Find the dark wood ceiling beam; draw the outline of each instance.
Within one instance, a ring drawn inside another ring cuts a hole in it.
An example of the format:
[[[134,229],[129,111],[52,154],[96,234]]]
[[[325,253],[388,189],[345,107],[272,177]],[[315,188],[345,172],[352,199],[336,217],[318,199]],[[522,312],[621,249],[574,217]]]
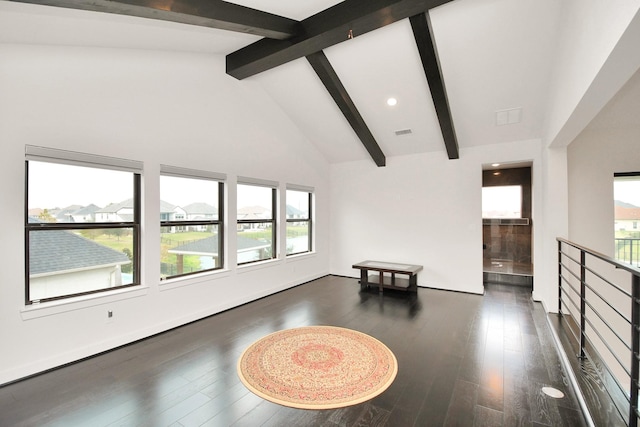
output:
[[[302,21],[302,35],[285,40],[262,39],[226,56],[226,69],[228,74],[238,79],[243,79],[322,50],[346,40],[350,29],[355,37],[436,7],[453,0],[346,0]]]
[[[422,13],[410,17],[410,21],[424,70],[431,93],[449,159],[459,159],[459,150],[457,138],[455,132],[440,63],[430,21],[426,13]]]
[[[220,0],[11,0],[17,2],[109,13],[155,19],[201,26],[256,35],[273,39],[287,39],[301,34],[302,29],[299,22],[291,19]]]
[[[321,51],[306,56],[308,61],[332,97],[355,132],[373,159],[377,166],[381,167],[386,165],[386,158],[384,154],[358,111],[356,107],[324,53]]]

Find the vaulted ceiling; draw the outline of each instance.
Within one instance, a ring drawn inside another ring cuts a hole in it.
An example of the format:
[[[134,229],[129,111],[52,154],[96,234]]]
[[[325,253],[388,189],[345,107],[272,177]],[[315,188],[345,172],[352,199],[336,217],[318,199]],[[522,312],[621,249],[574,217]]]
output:
[[[454,160],[462,149],[479,145],[541,138],[549,95],[551,75],[561,15],[561,2],[550,0],[360,0],[236,0],[230,3],[217,0],[20,0],[16,2],[0,1],[0,26],[20,31],[8,31],[0,42],[76,45],[186,51],[226,55],[229,76],[258,82],[289,117],[330,162],[371,159],[381,167],[387,157],[437,151]],[[398,100],[394,107],[385,102],[391,97]],[[497,125],[504,118],[516,123]],[[46,7],[23,3],[51,4]]]

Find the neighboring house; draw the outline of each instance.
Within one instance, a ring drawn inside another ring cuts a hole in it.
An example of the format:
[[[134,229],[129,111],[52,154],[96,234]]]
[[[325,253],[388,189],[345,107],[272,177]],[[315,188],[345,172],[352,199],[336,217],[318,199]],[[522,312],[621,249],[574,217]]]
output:
[[[127,255],[87,239],[73,232],[61,230],[32,231],[29,242],[29,272],[30,298],[34,300],[119,286],[123,284],[121,266],[131,262]],[[29,218],[30,222],[38,222],[37,218]]]
[[[186,220],[206,220],[217,219],[218,215],[218,211],[217,208],[206,203],[200,202],[195,203],[191,203],[183,208],[186,213]],[[187,228],[192,231],[206,231],[210,227],[207,225],[200,225],[198,226],[191,226]]]
[[[119,203],[112,203],[105,207],[95,212],[95,222],[128,222],[133,221],[134,206],[133,205],[133,199],[129,199]]]
[[[31,208],[33,209],[29,209],[27,213],[29,217],[39,218],[45,211],[45,209],[39,208]]]
[[[176,205],[160,200],[160,221],[178,221],[187,219],[187,214],[184,209]],[[171,233],[182,232],[187,231],[186,227],[180,226],[173,226],[166,230],[164,228],[162,232],[167,232]]]
[[[190,220],[209,219],[216,219],[218,212],[217,208],[206,203],[198,202],[187,205],[183,208],[187,215],[186,219]]]
[[[65,223],[73,222],[72,213],[82,208],[82,205],[71,205],[61,209],[53,209],[49,210],[50,215],[55,218],[56,222],[60,222]]]
[[[635,206],[630,204],[618,201],[615,201],[615,231],[640,231],[640,207]]]
[[[94,204],[89,205],[81,208],[77,210],[70,213],[71,222],[79,223],[86,222],[95,222],[95,213],[101,209],[100,207]]]
[[[237,214],[237,220],[271,220],[271,210],[267,208],[260,206],[249,206],[238,209]],[[238,224],[238,230],[250,230],[255,229],[264,228],[264,224],[254,223],[256,224]]]
[[[177,271],[175,274],[184,274],[184,256],[197,256],[201,258],[201,269],[220,267],[218,249],[219,245],[218,240],[218,234],[213,236],[180,245],[168,250],[168,253],[177,255]],[[238,256],[237,263],[243,263],[258,260],[264,258],[264,251],[270,249],[271,243],[264,241],[241,236],[237,236],[237,250]],[[202,268],[202,263],[206,263],[209,258],[213,261],[210,267],[206,266]]]

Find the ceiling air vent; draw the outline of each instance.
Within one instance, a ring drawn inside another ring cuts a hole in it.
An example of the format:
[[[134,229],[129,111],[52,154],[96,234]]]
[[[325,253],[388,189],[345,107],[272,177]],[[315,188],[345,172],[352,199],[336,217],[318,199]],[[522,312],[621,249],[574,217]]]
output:
[[[412,130],[410,129],[403,129],[401,130],[397,130],[395,131],[395,135],[398,136],[407,135],[412,133]]]

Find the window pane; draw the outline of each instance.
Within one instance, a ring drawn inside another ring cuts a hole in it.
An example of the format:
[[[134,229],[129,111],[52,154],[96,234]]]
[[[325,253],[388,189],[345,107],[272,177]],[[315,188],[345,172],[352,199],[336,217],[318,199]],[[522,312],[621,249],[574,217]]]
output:
[[[221,267],[218,225],[200,225],[196,226],[161,227],[161,278],[163,278],[213,269]]]
[[[133,174],[129,172],[43,162],[29,161],[28,216],[49,223],[133,222]]]
[[[640,230],[639,226],[640,218],[640,173],[638,175],[615,177],[614,182],[614,212],[615,248],[614,254],[616,259],[622,262],[628,263],[636,267],[640,267]]]
[[[215,181],[203,179],[168,176],[160,176],[160,221],[176,221],[187,220],[191,221],[206,220],[218,220],[218,193],[219,183]]]
[[[518,185],[514,186],[491,186],[482,188],[482,218],[522,218],[522,187]]]
[[[273,258],[273,231],[271,223],[253,223],[249,224],[242,224],[249,227],[243,232],[238,231],[237,238],[237,263],[239,264],[269,259]]]
[[[309,210],[310,206],[309,197],[309,193],[300,191],[288,190],[286,192],[286,219],[309,219]]]
[[[287,222],[286,239],[286,250],[287,255],[306,252],[310,251],[309,242],[310,231],[309,233],[310,222],[305,221],[303,222]]]
[[[272,195],[273,189],[268,187],[255,186],[251,185],[238,184],[237,189],[237,220],[250,220],[273,219],[272,212]]]
[[[132,284],[134,276],[133,265],[133,228],[115,228],[111,229],[64,230],[38,229],[29,232],[29,295],[31,301],[102,290]]]

